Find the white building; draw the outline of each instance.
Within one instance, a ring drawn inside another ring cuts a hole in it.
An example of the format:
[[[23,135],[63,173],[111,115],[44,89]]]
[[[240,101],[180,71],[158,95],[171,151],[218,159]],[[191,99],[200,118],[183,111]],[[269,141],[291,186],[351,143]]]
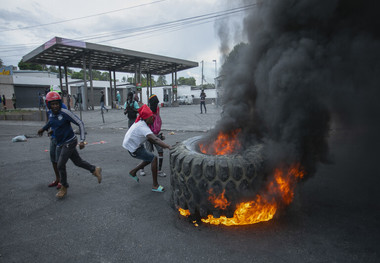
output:
[[[7,100],[8,109],[12,108],[11,103],[12,94],[15,94],[17,98],[17,108],[37,108],[39,104],[39,93],[44,94],[47,92],[51,85],[60,85],[59,74],[50,72],[25,70],[12,70],[7,74],[3,74],[7,71],[2,70],[0,76],[0,95],[4,94]],[[110,81],[101,81],[93,80],[92,84],[94,104],[96,106],[100,106],[100,99],[101,95],[100,91],[104,91],[105,95],[105,102],[106,106],[111,106]],[[71,99],[70,106],[74,107],[74,98],[79,93],[84,94],[84,81],[68,78],[68,93]],[[161,87],[153,87],[152,91],[165,106],[171,106],[176,104],[164,99],[172,96],[172,86],[163,86]],[[198,87],[184,86],[179,86],[177,90],[177,97],[186,95],[194,97],[193,102],[198,105],[201,91]],[[135,86],[122,82],[116,81],[116,90],[120,92],[122,99],[122,106],[126,100],[128,91],[136,91]],[[216,97],[216,93],[215,89],[206,89],[206,103],[211,103],[215,101]],[[148,103],[148,95],[146,87],[142,87],[140,100],[144,103]],[[87,81],[87,103],[91,105],[91,92],[90,81]],[[64,94],[64,100],[67,104],[67,94]],[[86,107],[86,101],[83,101],[85,109]],[[66,87],[64,80],[63,87]]]

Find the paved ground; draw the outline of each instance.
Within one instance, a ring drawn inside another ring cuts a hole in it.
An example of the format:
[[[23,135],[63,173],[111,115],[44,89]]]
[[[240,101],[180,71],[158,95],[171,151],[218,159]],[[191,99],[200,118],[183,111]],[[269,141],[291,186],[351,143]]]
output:
[[[373,156],[364,163],[361,170],[350,169],[352,163],[357,161],[355,153],[359,154],[361,146],[351,142],[350,133],[337,130],[331,140],[331,148],[336,157],[336,165],[321,166],[317,174],[298,188],[296,199],[285,214],[272,221],[244,227],[216,227],[203,224],[197,227],[180,216],[169,205],[169,176],[159,180],[168,190],[165,194],[151,193],[151,176],[141,177],[139,185],[126,176],[126,172],[138,163],[120,146],[128,125],[121,111],[113,110],[104,114],[104,125],[99,111],[84,112],[82,116],[87,128],[87,147],[80,152],[83,159],[103,167],[103,182],[99,185],[92,175],[70,163],[68,169],[70,186],[67,197],[63,200],[55,200],[56,190],[48,188],[47,184],[53,179],[52,170],[48,155],[49,140],[46,136],[31,138],[26,142],[12,143],[10,139],[19,134],[34,135],[42,123],[0,121],[0,262],[380,262],[379,177],[379,169],[371,165],[379,156]],[[219,118],[220,108],[208,106],[208,114],[199,114],[199,106],[183,106],[176,108],[162,108],[163,126],[169,145],[203,133],[213,126]],[[169,173],[168,154],[166,150],[164,168]]]

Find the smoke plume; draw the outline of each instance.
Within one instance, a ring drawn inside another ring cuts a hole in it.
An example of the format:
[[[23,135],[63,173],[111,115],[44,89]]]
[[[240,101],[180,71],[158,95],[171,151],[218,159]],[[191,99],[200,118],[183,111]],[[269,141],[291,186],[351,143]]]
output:
[[[314,174],[319,163],[330,162],[329,145],[328,139],[333,130],[342,127],[358,135],[355,139],[360,139],[366,145],[365,152],[369,155],[378,149],[372,144],[378,141],[379,128],[380,70],[380,37],[379,2],[374,0],[333,0],[329,1],[307,0],[262,0],[254,7],[247,10],[243,32],[248,42],[239,44],[229,53],[221,70],[223,93],[223,116],[216,126],[215,131],[231,131],[231,129],[242,128],[241,137],[245,145],[260,142],[265,144],[268,165],[272,168],[281,163],[301,163],[309,177]],[[253,3],[248,1],[241,1],[241,5]]]

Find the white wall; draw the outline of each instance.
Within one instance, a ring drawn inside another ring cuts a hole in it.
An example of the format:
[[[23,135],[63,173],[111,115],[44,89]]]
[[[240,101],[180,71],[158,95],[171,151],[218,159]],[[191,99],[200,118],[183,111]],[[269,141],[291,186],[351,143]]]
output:
[[[194,98],[200,98],[200,96],[201,90],[191,90],[191,86],[183,85],[179,86],[178,87],[177,92],[177,96],[192,95],[194,95]],[[163,96],[164,94],[163,89],[166,88],[171,88],[171,86],[165,86],[163,87],[153,87],[152,90],[153,94],[155,94],[158,98],[161,104],[162,101],[163,103]],[[205,89],[206,97],[209,98],[216,98],[216,90],[214,89]],[[147,105],[147,96],[146,92],[147,88],[143,86],[142,91],[142,102]]]

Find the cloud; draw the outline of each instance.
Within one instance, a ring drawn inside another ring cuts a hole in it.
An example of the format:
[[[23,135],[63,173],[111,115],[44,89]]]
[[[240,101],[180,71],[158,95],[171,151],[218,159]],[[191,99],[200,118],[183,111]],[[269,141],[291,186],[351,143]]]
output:
[[[226,9],[218,0],[195,0],[157,1],[153,0],[133,1],[110,0],[106,1],[92,1],[90,5],[84,1],[67,0],[63,3],[59,1],[45,0],[34,1],[24,0],[8,2],[6,6],[0,6],[0,37],[3,41],[0,45],[0,57],[5,64],[17,65],[23,56],[55,36],[112,46],[199,62],[202,60],[209,61],[207,74],[213,74],[207,78],[212,80],[214,76],[214,65],[211,60],[219,60],[218,48],[219,42],[214,26],[214,21],[210,20],[192,24],[185,21],[178,27],[173,26],[153,28],[149,33],[131,35],[131,30],[139,28],[149,26],[199,16]],[[19,30],[3,31],[22,27],[31,27]],[[13,46],[13,51],[8,50]]]

